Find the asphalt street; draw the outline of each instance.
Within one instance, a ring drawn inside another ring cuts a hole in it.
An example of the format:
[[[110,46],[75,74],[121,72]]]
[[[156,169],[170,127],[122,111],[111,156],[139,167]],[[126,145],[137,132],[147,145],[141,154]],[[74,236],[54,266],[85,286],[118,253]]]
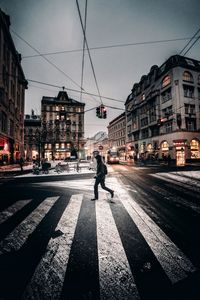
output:
[[[200,291],[200,205],[199,200],[200,178],[198,169],[188,169],[183,172],[176,169],[169,169],[158,166],[146,167],[139,167],[120,165],[109,166],[109,173],[105,183],[116,192],[112,200],[108,194],[100,188],[100,196],[98,201],[90,201],[93,197],[94,173],[86,173],[50,176],[25,175],[3,179],[0,184],[0,293],[0,300],[13,299],[97,299],[170,300],[199,299]]]

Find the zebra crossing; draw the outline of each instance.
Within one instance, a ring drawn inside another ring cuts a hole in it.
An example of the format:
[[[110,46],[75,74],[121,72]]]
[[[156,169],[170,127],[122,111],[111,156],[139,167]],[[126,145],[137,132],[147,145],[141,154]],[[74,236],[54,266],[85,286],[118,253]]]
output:
[[[129,215],[131,221],[137,228],[138,234],[145,242],[146,251],[152,254],[170,283],[172,285],[183,280],[196,271],[195,266],[151,218],[129,195],[125,188],[121,185],[117,178],[108,178],[107,182],[117,193],[113,203],[105,197],[105,192],[101,193],[101,199],[93,203],[83,194],[84,188],[83,180],[69,182],[68,186],[81,190],[80,194],[73,194],[70,199],[66,199],[66,205],[56,227],[55,232],[57,235],[50,238],[44,254],[41,258],[25,287],[22,294],[19,299],[60,299],[64,285],[66,281],[66,274],[68,270],[69,259],[72,254],[72,246],[74,241],[77,237],[77,225],[80,221],[80,212],[84,211],[86,203],[91,206],[90,209],[95,214],[98,264],[99,299],[127,299],[140,300],[147,299],[141,292],[141,287],[138,287],[138,281],[135,277],[134,267],[132,265],[122,236],[119,229],[118,224],[124,213]],[[4,254],[12,253],[12,251],[19,251],[27,240],[33,233],[47,214],[54,207],[60,196],[46,197],[19,225],[4,238],[0,242],[0,259]],[[0,213],[0,225],[5,222],[33,200],[29,199],[26,201],[19,201],[9,207]],[[143,265],[143,270],[150,269],[152,263],[147,260]],[[0,298],[12,299],[0,294]],[[92,186],[92,181],[85,187]],[[123,228],[124,232],[129,229]],[[92,246],[88,242],[88,247]],[[117,213],[119,216],[117,220]]]

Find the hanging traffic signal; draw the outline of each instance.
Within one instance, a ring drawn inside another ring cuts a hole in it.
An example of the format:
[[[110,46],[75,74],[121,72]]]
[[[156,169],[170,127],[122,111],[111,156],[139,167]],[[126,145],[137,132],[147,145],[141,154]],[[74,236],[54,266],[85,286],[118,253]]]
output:
[[[96,115],[99,119],[101,113],[100,108],[100,106],[96,108]]]
[[[96,108],[96,115],[98,118],[102,118],[106,119],[107,117],[107,109],[104,105],[100,105],[100,106]]]
[[[103,107],[102,111],[102,115],[105,120],[107,117],[107,108],[105,107]]]

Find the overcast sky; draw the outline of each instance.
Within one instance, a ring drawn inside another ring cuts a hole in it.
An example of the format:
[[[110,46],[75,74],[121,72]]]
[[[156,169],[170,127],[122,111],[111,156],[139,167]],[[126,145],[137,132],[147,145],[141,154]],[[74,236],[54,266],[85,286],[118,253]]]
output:
[[[102,98],[103,103],[113,108],[108,108],[107,119],[103,120],[96,118],[96,111],[92,110],[85,113],[85,137],[90,137],[100,130],[107,131],[107,125],[114,118],[124,111],[115,109],[119,108],[124,109],[124,103],[132,88],[133,84],[140,81],[141,76],[148,73],[152,65],[160,65],[172,55],[178,54],[189,40],[181,40],[166,42],[152,43],[156,41],[190,38],[195,34],[200,27],[200,0],[88,0],[86,37],[90,48],[99,47],[106,47],[90,51],[99,90],[101,95],[119,100],[115,101]],[[50,85],[43,85],[29,81],[29,87],[26,92],[25,107],[25,113],[31,113],[31,109],[40,114],[42,96],[49,96],[56,97],[62,86],[75,90],[80,91],[82,62],[82,51],[74,51],[44,56],[50,61],[48,62],[41,56],[37,56],[37,51],[43,54],[74,50],[81,50],[83,46],[83,36],[77,7],[76,0],[0,0],[0,8],[11,17],[11,33],[17,50],[22,56],[22,65],[26,78]],[[86,52],[85,59],[83,86],[84,90],[90,93],[98,94],[88,54]],[[99,98],[83,95],[83,101],[87,110],[97,106],[101,103]],[[186,55],[200,61],[200,41],[199,40]],[[69,97],[80,101],[80,93],[67,90]],[[84,19],[85,0],[79,0],[82,17]],[[139,43],[150,42],[151,43],[117,47],[107,47],[118,45]],[[51,84],[60,87],[52,87]]]

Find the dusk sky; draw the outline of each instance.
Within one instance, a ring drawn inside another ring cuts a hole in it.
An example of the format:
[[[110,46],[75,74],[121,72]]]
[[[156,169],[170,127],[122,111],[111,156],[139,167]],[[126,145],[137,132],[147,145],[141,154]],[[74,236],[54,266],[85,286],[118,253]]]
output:
[[[91,49],[90,52],[100,93],[104,104],[114,108],[108,108],[107,119],[97,119],[95,109],[85,113],[85,137],[90,137],[99,131],[107,131],[107,125],[114,118],[123,112],[125,101],[131,90],[134,83],[139,82],[142,75],[148,74],[152,65],[160,65],[172,55],[178,54],[200,27],[200,0],[194,0],[101,0],[88,0],[87,15],[86,37],[90,48],[103,47],[99,49]],[[68,96],[80,102],[83,35],[77,7],[76,0],[0,0],[0,8],[11,17],[11,33],[17,50],[22,56],[22,65],[25,75],[29,83],[25,98],[25,113],[31,113],[31,109],[35,109],[35,113],[40,114],[42,96],[49,96],[56,97],[62,86],[66,88]],[[83,84],[84,91],[98,95],[98,93],[88,55],[86,50]],[[84,95],[82,100],[85,104],[85,111],[101,104],[99,97]],[[200,60],[200,39],[185,56]],[[81,13],[84,21],[85,0],[79,0]],[[120,101],[104,99],[103,96],[113,98]],[[44,54],[48,61],[42,56],[38,56],[38,53]],[[40,84],[32,81],[37,81],[48,85]],[[77,90],[77,92],[68,90],[67,89]]]

